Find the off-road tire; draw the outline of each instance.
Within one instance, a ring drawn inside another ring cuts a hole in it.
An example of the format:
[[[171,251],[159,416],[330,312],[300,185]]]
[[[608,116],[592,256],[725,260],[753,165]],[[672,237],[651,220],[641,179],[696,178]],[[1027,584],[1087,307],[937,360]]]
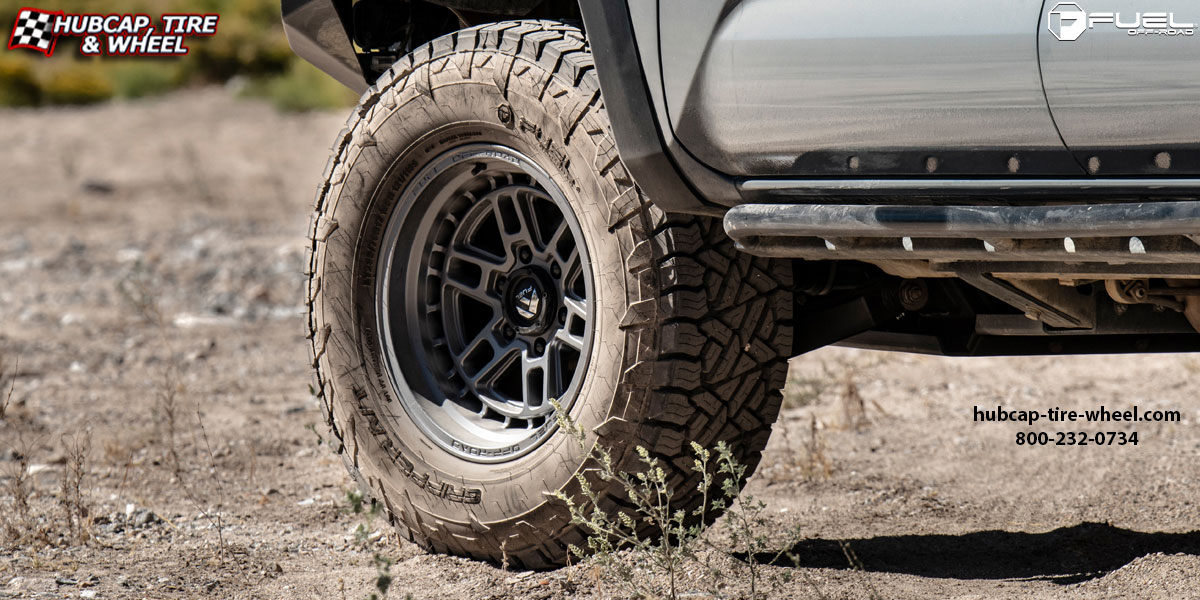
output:
[[[533,159],[563,188],[583,229],[597,296],[592,350],[584,381],[570,414],[593,442],[609,448],[620,471],[641,469],[635,447],[641,444],[665,462],[680,508],[699,503],[689,441],[709,447],[725,440],[752,472],[778,414],[792,340],[791,269],[787,263],[738,253],[715,218],[663,214],[638,190],[617,155],[587,42],[578,28],[555,22],[518,20],[467,29],[435,39],[397,62],[366,92],[335,143],[315,203],[308,268],[307,321],[315,383],[331,433],[331,442],[356,480],[383,507],[403,537],[431,550],[528,568],[549,568],[566,562],[568,543],[585,547],[585,530],[571,523],[564,505],[547,495],[557,490],[578,494],[574,476],[584,463],[584,452],[561,430],[522,457],[498,464],[479,464],[448,454],[424,438],[403,411],[381,363],[373,293],[379,241],[388,207],[405,181],[401,159],[420,151],[416,144],[441,144],[428,133],[456,123],[477,125],[481,140],[507,144]],[[629,502],[620,489],[600,487],[601,504],[615,510]]]

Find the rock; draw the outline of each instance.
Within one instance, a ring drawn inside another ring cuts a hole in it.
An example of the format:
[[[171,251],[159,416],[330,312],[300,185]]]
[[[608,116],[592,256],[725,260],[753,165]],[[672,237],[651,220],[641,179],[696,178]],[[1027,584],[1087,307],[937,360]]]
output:
[[[86,318],[81,315],[76,313],[66,313],[60,317],[60,325],[64,326],[68,326],[85,322]]]
[[[124,264],[127,263],[135,263],[143,259],[145,255],[142,249],[135,247],[128,247],[117,250],[115,258],[117,262]]]
[[[161,518],[153,512],[148,509],[140,509],[135,511],[132,519],[135,526],[143,527],[163,522]]]
[[[108,181],[93,179],[85,179],[81,184],[81,189],[86,193],[100,195],[111,195],[115,190],[115,185]]]

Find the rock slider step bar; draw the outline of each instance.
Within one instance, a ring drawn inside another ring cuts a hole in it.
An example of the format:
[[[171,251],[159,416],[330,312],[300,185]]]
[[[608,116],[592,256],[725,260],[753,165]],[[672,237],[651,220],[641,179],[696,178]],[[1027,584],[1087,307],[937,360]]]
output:
[[[837,238],[844,237],[1011,238],[1015,239],[1108,237],[1200,234],[1200,200],[1117,204],[1030,206],[933,206],[779,204],[748,204],[729,209],[724,219],[725,230],[737,243],[752,242],[752,238],[801,237]]]

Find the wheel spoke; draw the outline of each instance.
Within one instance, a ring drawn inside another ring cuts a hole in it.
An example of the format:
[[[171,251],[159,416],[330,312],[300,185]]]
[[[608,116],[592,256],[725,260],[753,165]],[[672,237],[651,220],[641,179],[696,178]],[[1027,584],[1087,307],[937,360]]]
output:
[[[522,224],[524,237],[524,241],[531,244],[536,249],[541,249],[540,230],[536,213],[534,209],[530,190],[518,189],[512,195],[513,206]]]
[[[465,245],[452,247],[447,254],[447,260],[460,261],[474,266],[479,269],[485,277],[489,274],[501,271],[508,267],[508,261],[503,257],[494,256],[484,251]]]
[[[584,338],[581,336],[572,335],[566,327],[564,327],[557,330],[553,339],[558,341],[578,351],[582,352],[584,345]]]
[[[458,293],[471,298],[488,305],[498,304],[498,300],[489,295],[485,285],[470,285],[451,278],[447,278],[443,280],[445,287],[453,290]]]
[[[506,254],[511,257],[513,247],[515,243],[527,240],[528,236],[529,226],[516,201],[517,194],[514,192],[495,197],[491,200],[492,208],[499,228],[499,232],[503,240]],[[505,203],[513,210],[505,210]],[[515,230],[510,230],[510,226],[515,226]]]
[[[568,325],[570,322],[570,317],[574,316],[586,322],[587,316],[587,300],[576,299],[568,295],[564,297],[564,305],[568,311]]]
[[[456,362],[462,364],[463,360],[469,357],[484,344],[489,344],[495,353],[500,346],[495,336],[495,329],[499,321],[499,317],[493,316],[492,320],[471,340],[466,343],[463,350],[457,353],[451,350],[451,355]]]
[[[564,218],[544,247],[543,253],[548,258],[556,258],[567,264],[571,264],[571,256],[577,253],[572,247],[572,253],[566,258],[560,256],[557,247],[563,238],[570,230],[567,222]]]
[[[489,291],[489,286],[496,276],[504,270],[505,265],[503,260],[488,255],[480,251],[466,247],[455,247],[447,253],[446,264],[442,273],[442,280],[444,284],[460,293],[486,304],[498,310],[500,306],[500,300]],[[480,274],[477,282],[464,281],[459,274],[453,272],[452,264],[456,261],[472,265],[479,270]]]
[[[514,344],[502,355],[485,366],[472,384],[480,401],[493,411],[509,419],[530,419],[544,414],[548,389],[548,382],[545,375],[548,371],[547,356],[531,359],[527,349],[517,349]],[[520,378],[522,389],[519,398],[513,398],[495,389],[493,385],[497,376],[510,368],[513,361],[519,361],[521,372]]]
[[[520,351],[516,345],[511,343],[504,346],[499,346],[494,338],[489,336],[488,341],[492,345],[494,354],[491,359],[472,374],[467,375],[467,383],[483,397],[482,391],[492,392],[492,385],[507,364],[514,358],[514,354]]]
[[[529,352],[525,350],[522,354],[522,376],[523,388],[522,392],[523,412],[531,416],[539,412],[544,412],[544,408],[548,406],[551,371],[550,367],[549,352],[545,352],[539,357],[531,357]]]
[[[534,205],[536,198],[541,197],[541,193],[534,188],[522,186],[513,189],[493,199],[493,210],[498,223],[500,223],[500,232],[507,250],[518,244],[528,245],[536,252],[543,255],[547,253],[550,244],[542,240],[541,229],[537,212]]]

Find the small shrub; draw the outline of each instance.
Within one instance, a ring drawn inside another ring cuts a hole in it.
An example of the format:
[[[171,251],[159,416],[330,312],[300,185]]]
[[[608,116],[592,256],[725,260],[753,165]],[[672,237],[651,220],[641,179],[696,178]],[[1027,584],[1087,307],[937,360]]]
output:
[[[10,55],[0,55],[0,106],[34,106],[40,103],[42,95],[36,75],[27,60]]]
[[[6,503],[0,506],[0,527],[3,531],[4,541],[11,546],[31,545],[40,546],[49,543],[49,532],[36,513],[32,500],[37,494],[36,485],[30,470],[32,446],[21,432],[17,432],[20,449],[16,459],[7,465]]]
[[[189,0],[185,3],[175,0],[186,7],[185,11],[212,12],[221,14],[217,35],[203,38],[189,38],[186,42],[190,53],[179,63],[187,79],[192,81],[223,82],[235,76],[259,76],[283,72],[293,60],[298,60],[291,51],[283,31],[279,2],[274,0]]]
[[[180,82],[180,75],[172,65],[157,61],[149,62],[139,60],[119,63],[109,69],[109,76],[115,91],[116,96],[128,99],[134,99],[161,94],[177,86]]]
[[[783,408],[788,409],[806,407],[819,401],[825,393],[834,387],[837,377],[825,362],[820,363],[820,373],[811,373],[812,361],[793,360],[789,365],[788,376],[783,394]]]
[[[160,330],[165,326],[164,315],[159,303],[160,287],[162,283],[156,275],[152,266],[147,265],[140,260],[116,282],[116,291],[118,295],[131,310],[147,324],[157,326]]]
[[[114,91],[113,86],[94,63],[71,62],[51,71],[43,82],[43,93],[46,101],[55,104],[71,104],[76,105],[96,103],[112,98]]]
[[[374,585],[379,594],[372,592],[368,597],[369,600],[379,600],[386,598],[393,580],[390,570],[394,564],[394,560],[381,554],[375,554],[373,560],[376,570]]]
[[[352,106],[358,98],[355,94],[308,63],[297,60],[292,62],[284,74],[257,81],[248,86],[246,90],[247,95],[264,97],[280,110],[294,112],[339,108]]]
[[[781,530],[767,519],[766,504],[739,490],[749,468],[740,463],[729,445],[720,441],[711,451],[692,441],[691,448],[695,457],[690,468],[700,476],[701,503],[689,512],[673,506],[673,490],[659,461],[643,447],[636,447],[644,470],[632,473],[616,470],[610,452],[598,443],[590,451],[589,461],[595,466],[584,470],[599,481],[617,484],[634,507],[633,511],[605,512],[589,478],[581,472],[576,478],[580,488],[579,500],[559,491],[554,496],[566,505],[572,522],[583,525],[588,532],[587,551],[572,545],[571,554],[592,560],[598,572],[622,583],[631,597],[653,596],[654,578],[638,577],[638,563],[665,575],[668,599],[678,598],[678,579],[685,565],[699,563],[709,578],[715,596],[722,596],[718,589],[725,584],[722,565],[746,572],[751,598],[761,597],[762,564],[775,562],[794,546],[800,535],[799,529]],[[714,512],[723,512],[726,542],[717,544],[704,535],[704,526]],[[560,426],[585,449],[586,435],[553,400]],[[623,551],[630,551],[637,559],[624,560]],[[770,548],[781,548],[772,555]]]
[[[64,434],[62,441],[66,458],[65,469],[60,481],[60,490],[59,503],[63,513],[63,521],[67,529],[66,534],[78,543],[86,542],[91,536],[91,523],[90,510],[83,491],[83,482],[87,473],[86,465],[91,445],[91,433],[86,431],[69,437]]]
[[[762,578],[762,565],[776,563],[785,553],[789,552],[801,534],[798,527],[783,531],[781,535],[771,533],[781,531],[767,517],[765,503],[746,492],[739,493],[738,482],[744,481],[747,475],[747,466],[739,463],[729,447],[722,441],[716,446],[718,473],[725,476],[721,481],[723,499],[714,501],[715,507],[724,509],[728,502],[728,508],[725,512],[724,531],[728,535],[730,546],[725,552],[730,551],[742,560],[731,563],[737,568],[745,568],[750,586],[750,598],[759,598]],[[771,548],[779,548],[775,552],[771,553]]]
[[[608,449],[596,443],[588,459],[596,465],[588,471],[602,482],[614,482],[619,485],[635,508],[634,512],[618,511],[613,514],[605,511],[598,494],[582,470],[576,477],[584,503],[580,504],[562,491],[555,492],[555,497],[567,505],[572,523],[581,524],[588,530],[587,551],[572,545],[569,552],[578,557],[590,556],[604,570],[614,573],[630,594],[637,597],[649,596],[647,584],[636,577],[634,566],[615,555],[619,549],[628,549],[648,557],[650,566],[666,575],[670,599],[677,598],[676,584],[680,565],[695,554],[692,543],[702,531],[702,525],[688,525],[696,516],[702,524],[707,501],[691,514],[672,506],[673,491],[658,460],[642,446],[635,448],[646,470],[634,473],[618,471]],[[557,402],[552,400],[560,426],[586,451],[586,434],[580,426],[572,421]],[[711,484],[709,469],[700,461],[707,460],[708,453],[702,453],[697,456],[697,469],[705,475],[700,489],[707,491]]]
[[[346,496],[349,512],[354,515],[361,515],[365,520],[359,523],[354,532],[355,542],[361,549],[366,549],[371,541],[370,536],[374,526],[374,519],[380,514],[380,506],[375,502],[366,498],[362,492],[357,490],[348,490]]]

